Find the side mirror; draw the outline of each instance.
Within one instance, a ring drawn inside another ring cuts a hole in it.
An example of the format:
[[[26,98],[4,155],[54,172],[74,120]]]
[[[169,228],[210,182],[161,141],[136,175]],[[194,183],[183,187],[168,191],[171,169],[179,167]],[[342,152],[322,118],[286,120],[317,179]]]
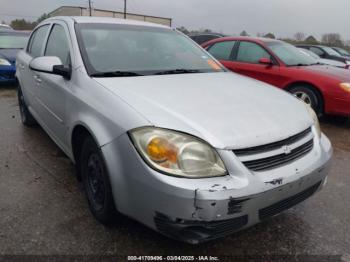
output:
[[[71,68],[66,67],[62,64],[61,60],[57,57],[51,56],[46,56],[44,57],[39,57],[35,58],[30,62],[29,67],[32,70],[39,72],[51,74],[59,75],[67,79],[71,79]]]
[[[260,64],[271,65],[273,65],[273,63],[270,58],[268,58],[262,57],[264,58],[260,58],[259,61]]]

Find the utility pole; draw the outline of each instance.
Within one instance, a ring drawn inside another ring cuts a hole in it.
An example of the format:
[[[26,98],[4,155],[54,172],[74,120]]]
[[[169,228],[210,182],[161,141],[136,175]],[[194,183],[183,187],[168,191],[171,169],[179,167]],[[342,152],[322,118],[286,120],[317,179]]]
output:
[[[127,9],[127,0],[124,0],[124,19],[126,19]]]
[[[92,14],[92,5],[91,0],[88,0],[89,6],[89,15],[91,18]]]

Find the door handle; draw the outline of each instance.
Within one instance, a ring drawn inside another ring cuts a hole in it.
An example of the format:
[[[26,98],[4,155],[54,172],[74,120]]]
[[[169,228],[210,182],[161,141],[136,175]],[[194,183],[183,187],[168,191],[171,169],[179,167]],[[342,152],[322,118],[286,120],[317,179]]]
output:
[[[35,81],[39,84],[43,82],[42,81],[41,79],[38,75],[34,75],[34,77]]]

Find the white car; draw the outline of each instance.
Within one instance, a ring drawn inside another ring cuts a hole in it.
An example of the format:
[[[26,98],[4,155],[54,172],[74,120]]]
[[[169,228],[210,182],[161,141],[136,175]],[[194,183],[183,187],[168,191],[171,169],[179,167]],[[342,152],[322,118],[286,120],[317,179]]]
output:
[[[74,17],[58,17],[46,20],[38,25],[32,34],[27,48],[19,53],[17,60],[18,95],[22,122],[28,126],[39,123],[76,166],[79,175],[82,179],[92,214],[102,223],[117,222],[115,215],[116,210],[170,237],[190,243],[197,243],[224,236],[253,225],[285,210],[306,199],[322,188],[325,183],[332,154],[331,143],[321,131],[316,115],[310,107],[290,94],[258,81],[229,72],[207,52],[184,35],[168,27],[143,22],[106,18]]]
[[[8,31],[13,30],[12,27],[11,27],[8,25],[4,24],[0,24],[0,31]]]

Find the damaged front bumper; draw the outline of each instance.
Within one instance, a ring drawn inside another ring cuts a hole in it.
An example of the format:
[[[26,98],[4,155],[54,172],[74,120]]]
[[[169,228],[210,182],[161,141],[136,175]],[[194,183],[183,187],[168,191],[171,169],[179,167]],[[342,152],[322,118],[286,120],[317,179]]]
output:
[[[247,169],[230,150],[219,150],[219,154],[223,159],[230,175],[222,177],[199,179],[190,179],[167,176],[159,173],[147,166],[130,143],[129,138],[125,135],[102,148],[109,172],[116,206],[120,212],[170,237],[189,243],[198,243],[225,236],[255,224],[279,213],[303,201],[319,190],[325,184],[332,153],[332,148],[330,142],[323,134],[321,138],[315,138],[315,145],[311,152],[290,164],[263,172],[253,172]]]

